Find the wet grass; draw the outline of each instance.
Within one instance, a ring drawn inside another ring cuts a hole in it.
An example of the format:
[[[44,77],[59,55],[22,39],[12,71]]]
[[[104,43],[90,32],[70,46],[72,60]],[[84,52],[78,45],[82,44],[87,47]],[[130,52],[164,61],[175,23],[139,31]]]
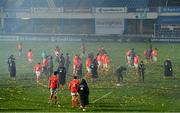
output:
[[[154,64],[146,64],[145,82],[139,82],[139,79],[133,69],[129,69],[127,73],[124,77],[124,81],[122,86],[117,87],[114,72],[117,66],[126,64],[124,56],[126,51],[130,48],[135,48],[136,53],[140,55],[142,61],[144,60],[143,55],[143,51],[150,45],[147,43],[87,43],[86,46],[88,52],[94,52],[96,55],[97,48],[103,46],[107,51],[111,59],[111,67],[110,72],[104,73],[103,71],[96,82],[91,82],[89,79],[87,80],[90,88],[90,103],[86,111],[95,112],[162,112],[179,112],[180,110],[180,56],[179,52],[180,46],[179,44],[168,44],[152,43],[153,47],[157,47],[159,51],[158,63]],[[0,72],[0,111],[3,112],[38,112],[78,112],[82,111],[78,108],[72,109],[71,106],[71,101],[70,92],[67,90],[59,90],[59,98],[60,108],[56,105],[52,104],[48,104],[49,89],[36,84],[35,77],[32,71],[34,64],[41,61],[40,55],[43,50],[47,50],[48,54],[53,54],[53,50],[56,45],[60,46],[64,53],[68,50],[70,54],[71,60],[75,53],[80,53],[80,43],[76,42],[56,43],[37,42],[35,43],[33,42],[23,43],[23,54],[19,58],[16,48],[16,42],[0,42],[0,65],[1,63]],[[14,54],[16,58],[17,73],[17,77],[15,79],[9,78],[9,74],[7,70],[7,66],[6,61],[10,54]],[[176,78],[163,78],[163,61],[168,57],[170,57],[173,63],[174,74],[176,75]],[[28,64],[26,57],[26,52],[31,48],[34,53],[34,59],[33,64]],[[47,79],[44,75],[40,82],[47,86]],[[105,97],[93,103],[92,102],[97,99],[112,91],[112,93]],[[71,78],[72,66],[70,66],[67,83]]]

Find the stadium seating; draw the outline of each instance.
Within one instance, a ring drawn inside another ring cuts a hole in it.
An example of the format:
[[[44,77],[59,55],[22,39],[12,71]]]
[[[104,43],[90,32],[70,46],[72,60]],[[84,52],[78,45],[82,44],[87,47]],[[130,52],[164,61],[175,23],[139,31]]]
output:
[[[160,27],[158,31],[157,35],[163,37],[179,37],[180,35],[180,25],[176,24],[178,25],[175,25],[171,24],[173,25],[168,24],[167,25],[163,25],[163,27]],[[169,27],[169,26],[173,26],[173,29]]]

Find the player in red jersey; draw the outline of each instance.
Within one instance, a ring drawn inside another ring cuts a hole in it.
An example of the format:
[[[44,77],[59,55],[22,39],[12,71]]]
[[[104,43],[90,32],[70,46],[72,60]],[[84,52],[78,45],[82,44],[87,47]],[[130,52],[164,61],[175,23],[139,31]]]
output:
[[[30,48],[27,54],[27,56],[29,63],[32,63],[33,59],[33,53],[31,49]]]
[[[98,63],[98,69],[101,69],[102,67],[102,54],[100,53],[98,53],[96,59]]]
[[[34,71],[36,75],[36,80],[38,84],[39,80],[41,74],[41,70],[42,68],[40,63],[37,63],[34,67]]]
[[[78,107],[78,87],[80,83],[80,82],[77,78],[77,76],[74,76],[74,78],[71,82],[70,80],[69,87],[70,92],[71,90],[72,102],[72,108],[74,108],[74,104],[76,101],[76,107]]]
[[[89,54],[86,60],[86,71],[87,69],[86,77],[90,77],[91,73],[91,68],[90,68],[92,61],[90,56]]]
[[[134,60],[134,66],[137,70],[139,63],[140,60],[138,55],[135,55]]]
[[[130,65],[130,61],[131,59],[130,55],[131,53],[131,49],[129,49],[126,53],[126,59],[128,66]]]
[[[107,54],[105,53],[102,57],[103,65],[103,69],[107,71],[108,70],[109,58]]]
[[[157,58],[158,54],[157,48],[155,48],[154,50],[153,48],[151,55],[154,62],[157,62]]]
[[[48,88],[49,86],[50,92],[49,103],[52,103],[52,99],[54,95],[55,103],[56,105],[57,103],[57,98],[58,100],[57,96],[58,98],[58,92],[59,84],[58,86],[59,79],[57,75],[57,73],[55,70],[54,74],[52,74],[49,78],[49,83]]]
[[[17,44],[17,49],[19,53],[19,56],[21,56],[22,50],[22,42]]]

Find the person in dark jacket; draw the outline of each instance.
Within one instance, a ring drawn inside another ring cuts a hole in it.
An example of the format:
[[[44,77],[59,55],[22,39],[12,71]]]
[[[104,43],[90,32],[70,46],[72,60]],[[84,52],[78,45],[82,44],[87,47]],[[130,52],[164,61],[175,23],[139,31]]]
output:
[[[98,67],[98,63],[96,59],[97,58],[94,58],[91,65],[90,64],[91,73],[91,77],[93,82],[95,78],[96,79],[98,76],[98,72],[97,71]]]
[[[117,82],[117,86],[120,86],[121,81],[123,81],[123,72],[124,72],[128,69],[126,67],[120,66],[121,67],[117,68],[116,72],[117,80],[118,84]]]
[[[171,61],[169,57],[168,59],[164,61],[164,76],[173,76],[172,62]]]
[[[62,90],[64,90],[64,86],[66,82],[66,70],[64,66],[59,66],[57,70],[59,77],[59,84],[61,84],[62,88]]]
[[[79,83],[78,92],[80,96],[80,104],[83,111],[85,111],[85,107],[89,104],[89,88],[87,83],[85,79],[82,79],[80,85]]]
[[[70,58],[69,53],[66,53],[65,60],[65,64],[66,72],[68,73],[70,62]]]
[[[13,55],[9,55],[11,56],[9,57],[7,62],[8,64],[8,68],[10,75],[10,77],[16,77],[16,68],[15,59]]]
[[[63,67],[65,63],[65,59],[62,52],[61,55],[59,57],[59,64],[60,68],[62,65]]]
[[[145,70],[145,66],[142,60],[141,62],[138,66],[139,78],[140,82],[142,80],[144,83],[144,76]]]

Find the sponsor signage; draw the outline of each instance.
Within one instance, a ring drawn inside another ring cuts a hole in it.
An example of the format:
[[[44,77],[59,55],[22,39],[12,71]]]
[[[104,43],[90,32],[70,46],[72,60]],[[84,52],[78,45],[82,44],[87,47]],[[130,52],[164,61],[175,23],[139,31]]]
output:
[[[64,13],[91,13],[92,11],[92,9],[90,8],[66,8],[65,6],[64,11]]]
[[[130,12],[158,12],[158,8],[128,8],[127,11]]]
[[[146,19],[147,17],[147,13],[143,12],[141,13],[137,13],[135,17],[137,19]]]
[[[127,9],[123,7],[98,7],[100,8],[96,8],[96,13],[120,13],[127,12]]]
[[[180,13],[180,7],[161,7],[160,10],[160,12],[169,13],[169,12]]]
[[[152,38],[151,41],[154,42],[172,42],[177,43],[175,42],[180,42],[180,38]]]

